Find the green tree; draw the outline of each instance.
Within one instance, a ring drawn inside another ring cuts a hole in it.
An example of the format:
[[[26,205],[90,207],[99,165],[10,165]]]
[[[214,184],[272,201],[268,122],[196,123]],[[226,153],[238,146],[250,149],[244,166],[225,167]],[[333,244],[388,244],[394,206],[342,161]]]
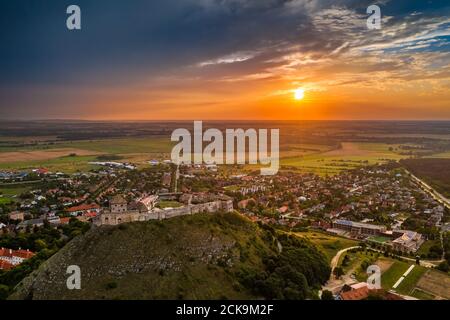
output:
[[[35,248],[39,251],[40,251],[48,247],[46,242],[44,242],[46,241],[42,239],[38,239],[34,241]]]
[[[437,269],[444,272],[448,272],[450,271],[450,267],[447,261],[444,261],[440,263],[437,267]]]
[[[321,299],[324,300],[334,300],[334,297],[331,291],[326,290],[325,289],[322,293]]]
[[[342,267],[336,267],[333,272],[335,276],[339,278],[340,277],[343,275],[344,275],[344,271],[343,271]]]
[[[2,285],[0,283],[0,300],[6,300],[9,295],[9,290],[8,286]]]

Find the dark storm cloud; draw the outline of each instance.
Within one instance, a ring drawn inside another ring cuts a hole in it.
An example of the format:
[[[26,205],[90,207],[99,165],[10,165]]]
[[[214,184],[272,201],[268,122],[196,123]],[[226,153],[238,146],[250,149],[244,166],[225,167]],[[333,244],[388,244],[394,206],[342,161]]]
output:
[[[81,100],[86,88],[127,84],[138,79],[149,79],[170,74],[177,74],[196,66],[206,75],[234,73],[241,71],[257,73],[260,68],[277,65],[276,60],[291,50],[300,50],[317,54],[337,54],[350,48],[347,42],[356,40],[355,45],[365,46],[367,41],[361,31],[365,26],[359,20],[356,25],[338,25],[334,28],[326,28],[329,23],[321,13],[328,8],[348,9],[363,16],[368,5],[373,4],[372,0],[157,0],[116,0],[3,0],[0,5],[0,86],[0,115],[13,114],[14,106],[26,109],[30,104],[48,114],[55,105],[63,105],[68,97],[76,100],[78,87]],[[389,23],[393,26],[406,15],[417,12],[432,16],[442,14],[442,9],[448,10],[447,1],[385,1],[377,1],[383,8],[383,14],[395,16]],[[68,31],[65,26],[67,16],[65,12],[69,4],[78,4],[82,11],[82,31]],[[58,94],[46,94],[45,90],[56,87],[65,88]],[[396,32],[392,39],[401,37],[408,32],[414,34],[414,30]],[[233,65],[233,61],[243,61],[240,66]],[[331,19],[347,19],[343,16]],[[325,22],[321,29],[320,19]]]
[[[282,42],[300,42],[320,47],[321,43],[310,24],[309,9],[314,10],[327,5],[330,1],[293,1],[271,0],[240,1],[234,0],[208,0],[120,1],[102,0],[90,1],[18,0],[2,2],[0,12],[2,49],[0,53],[1,82],[24,84],[37,82],[41,84],[75,80],[89,82],[97,78],[106,81],[117,71],[124,75],[141,71],[156,73],[235,51],[252,50]],[[68,31],[65,27],[67,5],[77,3],[82,8],[82,31]],[[362,1],[333,1],[335,5],[347,3],[353,4]]]

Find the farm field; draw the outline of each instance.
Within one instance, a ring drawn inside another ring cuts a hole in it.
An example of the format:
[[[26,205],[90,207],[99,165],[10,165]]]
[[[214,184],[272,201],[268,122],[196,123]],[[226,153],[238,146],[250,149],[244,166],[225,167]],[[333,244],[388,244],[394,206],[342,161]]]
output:
[[[42,161],[74,155],[80,156],[93,155],[101,154],[101,153],[94,151],[85,150],[73,148],[67,148],[63,149],[52,149],[36,151],[24,151],[4,152],[0,153],[0,163],[7,163],[24,161]]]
[[[450,299],[450,277],[444,273],[434,270],[427,270],[421,279],[417,282],[417,288],[429,294],[431,294],[438,298]]]
[[[450,159],[450,152],[441,152],[443,153],[438,153],[431,156],[424,157],[427,158],[431,158],[446,159]]]
[[[4,146],[0,147],[0,152],[43,151],[54,149],[76,149],[94,152],[104,154],[117,154],[136,153],[159,152],[170,152],[172,143],[168,137],[150,137],[146,138],[124,138],[112,139],[69,141],[56,141],[34,145],[17,147]]]
[[[152,137],[105,139],[70,141],[46,141],[31,145],[13,146],[6,144],[0,144],[0,169],[24,169],[35,168],[36,166],[45,167],[53,171],[63,171],[69,173],[87,170],[93,168],[87,162],[96,160],[98,155],[112,155],[120,157],[120,161],[136,163],[139,167],[146,166],[149,159],[165,159],[169,157],[173,144],[168,137]],[[389,160],[398,160],[410,157],[399,154],[401,145],[397,144],[362,142],[343,142],[341,148],[335,149],[328,145],[289,142],[281,145],[280,158],[280,164],[285,170],[293,169],[305,172],[315,173],[323,176],[337,174],[342,171],[367,165],[371,165]],[[254,170],[260,166],[246,165],[245,169]]]
[[[352,169],[366,165],[371,165],[389,160],[399,160],[408,157],[392,151],[397,145],[384,144],[382,143],[362,143],[344,142],[341,149],[332,150],[330,151],[297,157],[281,158],[281,166],[291,166],[305,172],[312,172],[321,175],[331,175],[336,174],[344,170]]]
[[[45,160],[21,161],[8,162],[0,163],[0,170],[25,170],[37,168],[44,167],[53,172],[58,172],[71,173],[88,171],[97,166],[90,165],[88,162],[97,160],[97,156],[66,156],[57,158]]]
[[[165,138],[152,138],[116,139],[85,141],[77,141],[56,143],[17,148],[0,147],[0,169],[30,169],[38,167],[44,167],[52,171],[61,171],[67,173],[71,173],[79,171],[87,171],[95,167],[87,163],[96,160],[98,155],[119,155],[122,161],[133,162],[142,164],[154,157],[161,158],[167,155],[171,149],[171,142]]]

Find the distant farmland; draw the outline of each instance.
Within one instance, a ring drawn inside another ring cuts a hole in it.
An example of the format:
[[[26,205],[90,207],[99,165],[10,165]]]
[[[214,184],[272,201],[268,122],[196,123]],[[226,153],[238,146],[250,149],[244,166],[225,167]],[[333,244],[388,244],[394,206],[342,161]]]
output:
[[[353,169],[359,167],[367,165],[372,165],[378,163],[383,163],[389,160],[399,160],[408,156],[402,155],[393,150],[397,145],[382,143],[365,143],[343,142],[341,148],[336,149],[329,151],[320,152],[294,157],[283,157],[284,153],[281,153],[282,158],[281,163],[282,166],[294,167],[305,172],[312,172],[321,175],[333,175],[345,170]]]

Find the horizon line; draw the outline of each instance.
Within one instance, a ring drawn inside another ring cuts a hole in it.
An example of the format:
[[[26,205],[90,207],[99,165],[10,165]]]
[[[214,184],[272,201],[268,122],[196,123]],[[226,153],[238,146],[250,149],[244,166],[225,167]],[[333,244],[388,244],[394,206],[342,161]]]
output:
[[[370,122],[449,122],[450,118],[446,119],[288,119],[218,119],[155,119],[149,119],[145,120],[139,119],[86,119],[64,118],[37,118],[35,119],[1,119],[0,122],[22,122],[45,121],[62,121],[67,122],[71,121],[80,122],[192,122],[196,121],[221,122],[225,121],[232,122],[248,122],[252,121],[263,122],[297,122],[301,121],[306,122],[324,122],[328,121],[343,122],[355,122],[359,121]]]

